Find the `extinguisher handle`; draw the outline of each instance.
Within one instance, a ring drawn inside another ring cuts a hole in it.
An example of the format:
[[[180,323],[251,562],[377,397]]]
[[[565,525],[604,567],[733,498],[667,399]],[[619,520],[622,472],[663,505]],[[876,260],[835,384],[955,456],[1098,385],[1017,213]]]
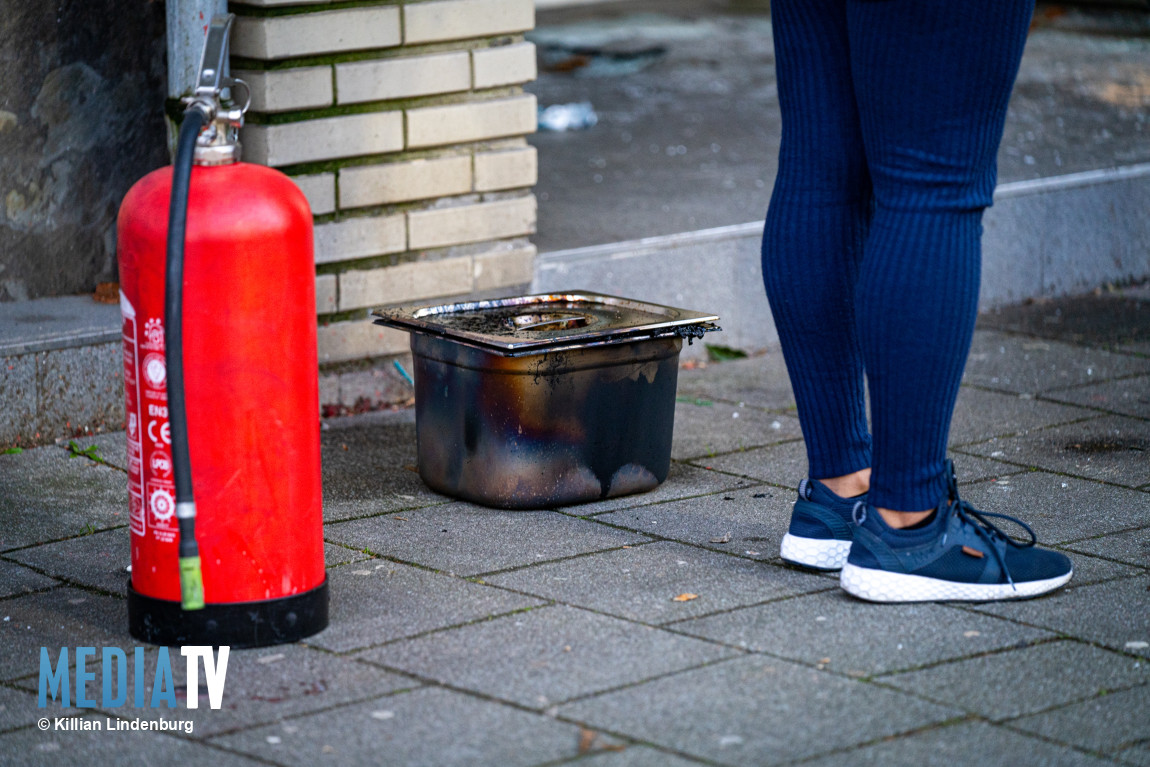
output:
[[[218,97],[222,89],[231,85],[233,81],[226,72],[228,64],[230,33],[236,15],[230,14],[214,16],[211,21],[201,61],[195,92],[197,96]]]

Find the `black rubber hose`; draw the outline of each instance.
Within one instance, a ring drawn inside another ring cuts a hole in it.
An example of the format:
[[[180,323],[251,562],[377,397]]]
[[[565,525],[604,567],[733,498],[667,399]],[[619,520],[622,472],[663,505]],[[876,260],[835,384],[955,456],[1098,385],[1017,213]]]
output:
[[[182,503],[194,503],[190,455],[188,445],[182,337],[184,255],[189,191],[196,142],[207,116],[200,108],[193,106],[186,110],[179,131],[173,168],[166,256],[165,307],[165,346],[168,407],[177,511]],[[178,516],[180,534],[178,551],[181,567],[195,557],[198,571],[198,547],[195,537],[195,517]]]

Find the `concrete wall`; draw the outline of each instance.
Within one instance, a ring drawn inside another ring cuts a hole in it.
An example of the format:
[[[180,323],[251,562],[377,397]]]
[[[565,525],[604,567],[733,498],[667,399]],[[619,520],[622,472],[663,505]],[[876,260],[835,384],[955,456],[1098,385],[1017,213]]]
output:
[[[92,291],[98,282],[116,280],[114,226],[119,203],[134,180],[168,161],[162,107],[165,90],[164,5],[150,0],[88,0],[66,3],[13,0],[4,3],[0,23],[0,200],[0,302]]]

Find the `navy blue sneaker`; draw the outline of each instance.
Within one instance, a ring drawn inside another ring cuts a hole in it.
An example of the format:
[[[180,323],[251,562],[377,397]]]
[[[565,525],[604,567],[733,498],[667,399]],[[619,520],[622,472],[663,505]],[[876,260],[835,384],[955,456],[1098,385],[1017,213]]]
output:
[[[1070,581],[1073,573],[1072,562],[1062,553],[1035,547],[1036,538],[1030,526],[1010,516],[979,511],[959,498],[952,465],[948,460],[949,494],[926,525],[898,531],[889,527],[872,505],[857,503],[852,516],[855,523],[853,545],[841,575],[841,587],[855,597],[873,602],[978,601],[1025,599],[1055,590]],[[1025,530],[1031,539],[1023,544],[1011,539],[990,522],[989,517],[1011,520]]]
[[[794,504],[789,529],[781,543],[780,557],[785,561],[808,568],[823,571],[838,571],[846,563],[852,540],[851,513],[856,503],[866,495],[846,500],[835,494],[819,481],[805,479],[800,482],[798,490],[799,497]]]

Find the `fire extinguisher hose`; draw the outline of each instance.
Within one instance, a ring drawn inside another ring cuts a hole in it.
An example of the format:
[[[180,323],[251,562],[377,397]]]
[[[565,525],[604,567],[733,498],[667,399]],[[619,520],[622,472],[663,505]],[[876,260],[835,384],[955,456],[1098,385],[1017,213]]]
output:
[[[204,591],[200,557],[195,535],[196,509],[194,499],[188,440],[184,380],[182,329],[184,257],[189,189],[196,141],[208,115],[195,103],[185,111],[179,132],[173,169],[166,257],[165,304],[165,338],[168,404],[176,498],[176,513],[179,529],[178,557],[180,574],[181,605],[184,610],[197,610],[204,608]]]

